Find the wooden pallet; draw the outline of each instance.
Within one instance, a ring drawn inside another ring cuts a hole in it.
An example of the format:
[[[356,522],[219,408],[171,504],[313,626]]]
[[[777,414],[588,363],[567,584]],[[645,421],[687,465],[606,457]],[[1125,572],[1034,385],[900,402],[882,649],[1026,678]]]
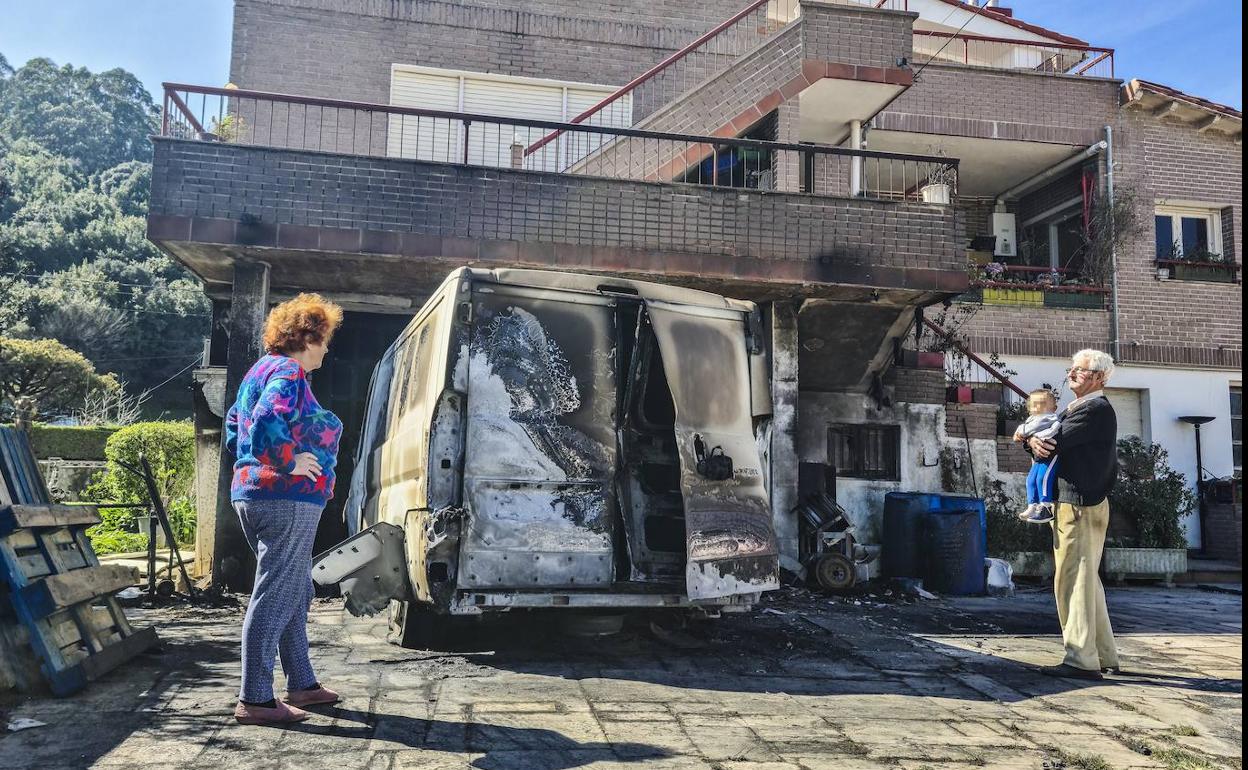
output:
[[[18,620],[25,626],[45,679],[55,695],[70,695],[156,643],[155,629],[132,629],[113,593],[138,582],[137,569],[100,564],[84,531],[101,520],[94,506],[52,505],[24,433],[0,427],[0,469],[4,478],[0,488],[0,583],[6,584],[8,599]]]

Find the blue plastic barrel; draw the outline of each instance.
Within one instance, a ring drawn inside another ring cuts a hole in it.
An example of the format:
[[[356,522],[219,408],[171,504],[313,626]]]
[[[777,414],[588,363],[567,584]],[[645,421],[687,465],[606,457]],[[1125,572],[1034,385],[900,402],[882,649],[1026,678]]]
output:
[[[940,509],[941,496],[934,493],[890,492],[885,495],[881,568],[883,576],[888,578],[899,577],[922,578],[924,571],[924,535],[928,517]]]
[[[981,498],[965,494],[942,494],[939,506],[941,512],[969,510],[975,510],[979,513],[984,552],[986,555],[987,547],[986,534],[987,530],[986,509],[985,501]]]
[[[942,510],[928,516],[924,540],[924,585],[929,591],[952,595],[977,595],[985,593],[984,548],[983,530],[979,511],[975,509]]]

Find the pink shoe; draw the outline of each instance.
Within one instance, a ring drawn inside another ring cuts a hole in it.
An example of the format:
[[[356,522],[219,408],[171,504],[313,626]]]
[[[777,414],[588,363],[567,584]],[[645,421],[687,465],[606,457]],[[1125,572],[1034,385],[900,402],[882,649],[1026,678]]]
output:
[[[308,719],[310,714],[305,711],[278,700],[275,707],[268,707],[246,704],[240,701],[236,706],[234,713],[235,718],[238,723],[246,725],[272,725],[298,722]]]
[[[337,693],[319,685],[315,689],[309,690],[288,691],[283,698],[285,702],[297,707],[302,707],[333,704],[339,701],[340,697]]]

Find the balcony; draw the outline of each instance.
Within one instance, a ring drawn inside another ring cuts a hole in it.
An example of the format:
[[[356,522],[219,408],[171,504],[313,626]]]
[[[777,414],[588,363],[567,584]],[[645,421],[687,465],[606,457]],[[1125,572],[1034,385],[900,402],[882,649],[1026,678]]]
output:
[[[906,305],[958,293],[968,285],[957,247],[962,237],[949,202],[957,192],[959,163],[955,158],[681,134],[445,112],[261,92],[169,84],[166,89],[164,120],[156,144],[149,238],[174,255],[212,287],[229,286],[237,259],[261,259],[270,265],[272,285],[380,296],[419,296],[459,265],[543,267],[650,277],[757,297],[788,295],[861,298],[864,288]],[[524,150],[555,131],[559,136],[532,153]]]
[[[974,266],[970,290],[959,298],[963,301],[992,305],[1038,308],[1061,308],[1095,310],[1103,310],[1110,291],[1107,287],[1075,270],[1058,268],[990,263]]]

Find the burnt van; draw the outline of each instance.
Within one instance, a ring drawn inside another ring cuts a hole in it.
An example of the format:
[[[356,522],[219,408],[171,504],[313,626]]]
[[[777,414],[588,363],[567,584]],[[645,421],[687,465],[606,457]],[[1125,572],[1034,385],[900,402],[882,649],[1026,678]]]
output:
[[[756,305],[694,290],[631,280],[531,270],[462,269],[452,272],[376,365],[346,508],[350,538],[315,559],[313,574],[319,584],[339,584],[349,609],[358,615],[390,610],[391,640],[410,644],[457,617],[518,610],[684,609],[705,612],[747,608],[779,583],[777,546],[772,524],[760,433],[771,411],[760,318]]]

